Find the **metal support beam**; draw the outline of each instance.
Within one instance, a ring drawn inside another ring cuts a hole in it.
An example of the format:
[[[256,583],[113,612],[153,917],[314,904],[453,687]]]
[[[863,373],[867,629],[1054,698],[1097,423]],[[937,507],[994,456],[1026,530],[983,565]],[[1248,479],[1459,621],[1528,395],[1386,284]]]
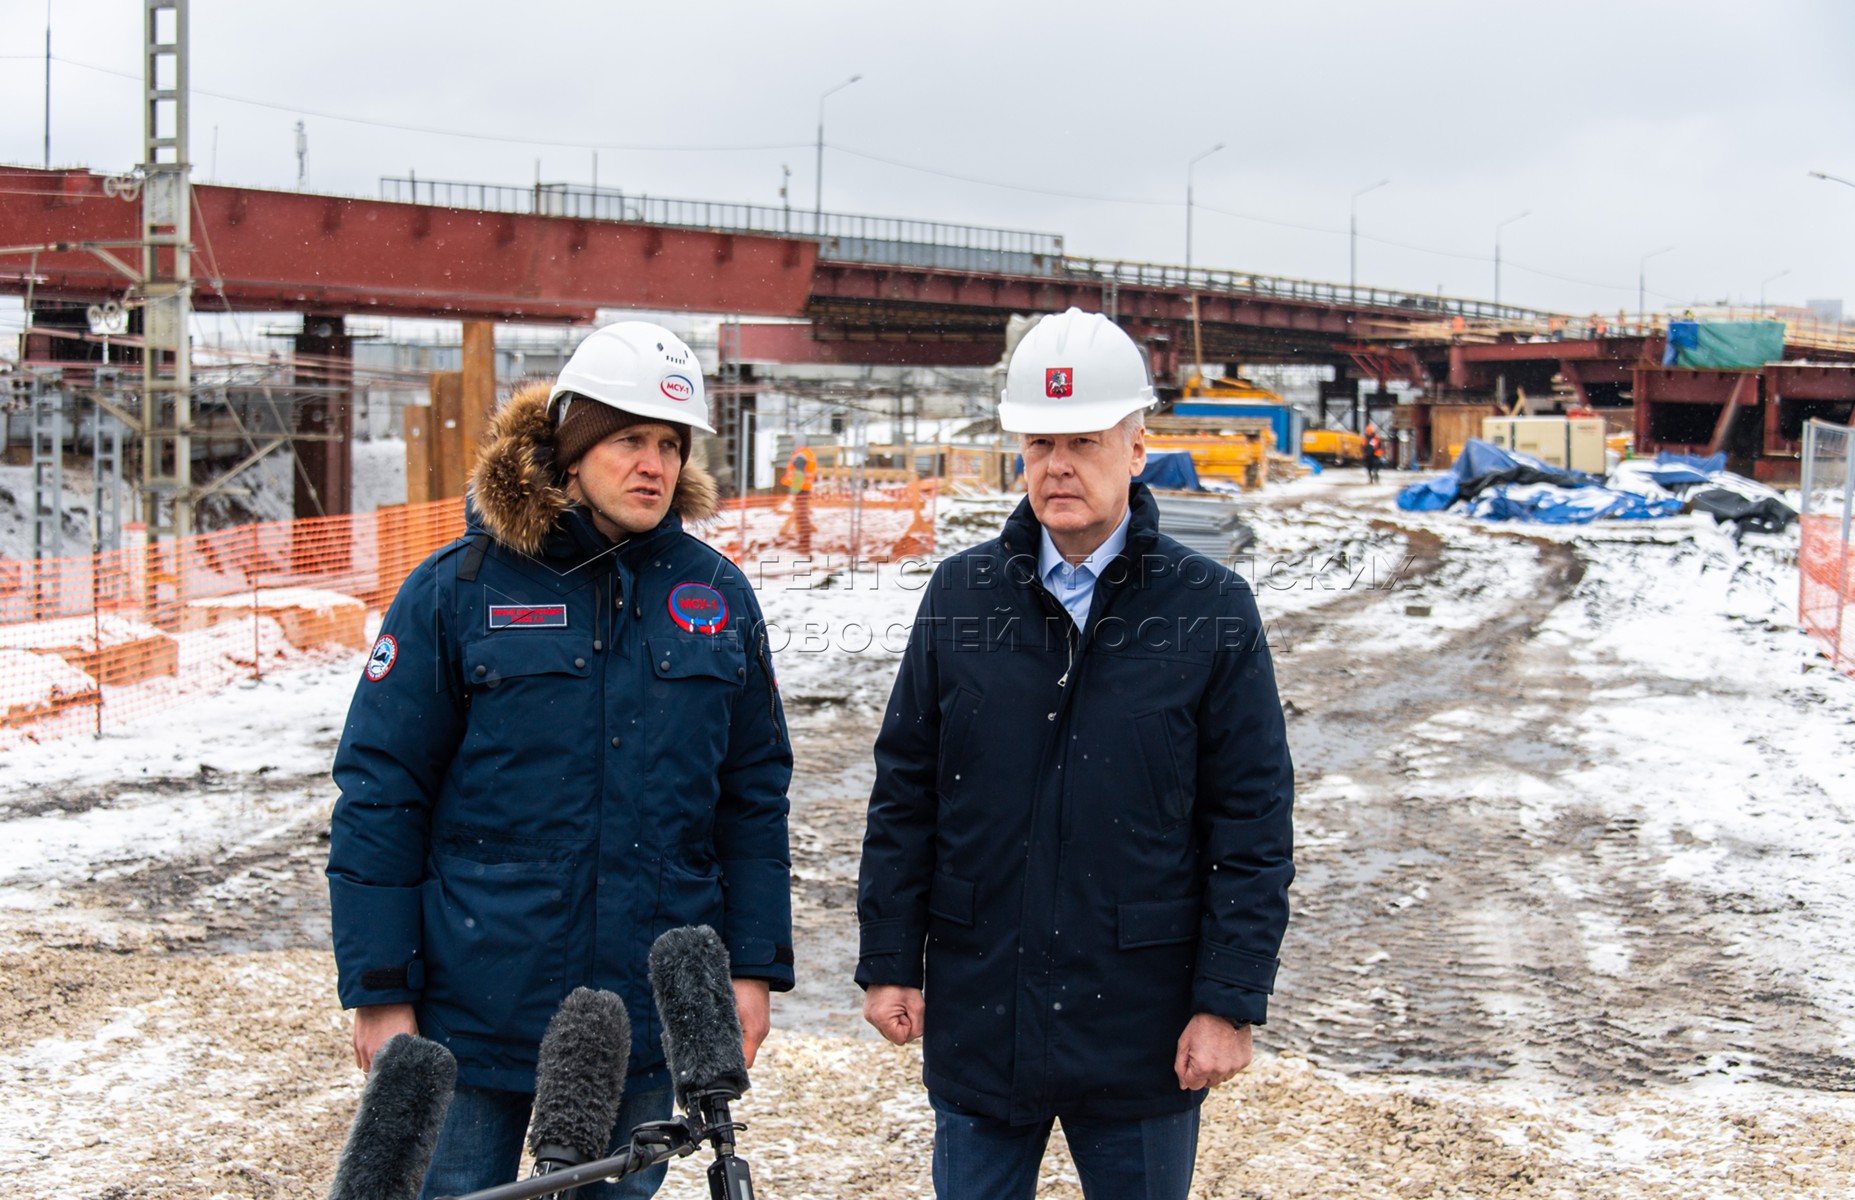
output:
[[[62,453],[65,398],[61,373],[34,371],[31,380],[31,459],[33,474],[33,550],[35,559],[63,557],[62,529],[64,516],[62,484]]]
[[[307,313],[295,342],[297,379],[307,393],[297,412],[297,433],[310,436],[297,441],[294,513],[298,519],[350,513],[352,494],[351,442],[353,430],[352,378],[352,336],[347,333],[342,316]]]
[[[93,554],[121,549],[121,523],[126,490],[122,474],[123,425],[113,414],[125,398],[117,394],[113,403],[106,403],[106,396],[121,389],[120,371],[104,367],[95,373],[92,396],[96,411],[92,415],[92,446],[93,466],[91,548]]]

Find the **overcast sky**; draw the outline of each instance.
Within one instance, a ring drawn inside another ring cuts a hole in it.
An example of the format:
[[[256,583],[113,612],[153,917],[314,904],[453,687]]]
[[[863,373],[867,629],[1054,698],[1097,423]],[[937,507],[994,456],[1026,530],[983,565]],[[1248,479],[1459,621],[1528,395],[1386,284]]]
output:
[[[791,205],[811,208],[819,96],[855,73],[863,77],[825,102],[824,208],[1059,233],[1073,254],[1173,263],[1185,260],[1187,162],[1221,142],[1195,169],[1195,264],[1344,283],[1354,192],[1390,180],[1357,200],[1360,284],[1486,298],[1493,294],[1496,224],[1502,245],[1502,300],[1574,313],[1635,308],[1643,255],[1672,246],[1647,262],[1650,308],[1733,301],[1855,298],[1855,187],[1808,177],[1813,169],[1855,180],[1855,4],[1845,0],[1563,0],[1538,6],[1492,0],[1336,0],[1118,3],[949,0],[920,4],[579,0],[320,0],[316,5],[195,0],[191,9],[195,180],[293,188],[296,121],[306,124],[311,189],[376,196],[381,175],[517,184],[562,180],[599,183],[657,195],[778,204],[783,164],[791,168]],[[51,162],[123,170],[140,159],[140,0],[56,0],[52,2]],[[45,0],[0,1],[0,161],[38,166],[43,154]]]

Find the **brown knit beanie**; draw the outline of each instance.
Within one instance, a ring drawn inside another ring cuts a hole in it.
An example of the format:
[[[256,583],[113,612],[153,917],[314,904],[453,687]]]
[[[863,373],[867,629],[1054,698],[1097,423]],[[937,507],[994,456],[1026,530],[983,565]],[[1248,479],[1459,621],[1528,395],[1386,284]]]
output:
[[[681,462],[686,465],[691,449],[691,429],[689,425],[633,414],[576,393],[564,393],[558,403],[567,404],[567,412],[556,427],[553,442],[555,462],[563,472],[570,467],[595,445],[629,426],[649,423],[666,424],[679,436]]]

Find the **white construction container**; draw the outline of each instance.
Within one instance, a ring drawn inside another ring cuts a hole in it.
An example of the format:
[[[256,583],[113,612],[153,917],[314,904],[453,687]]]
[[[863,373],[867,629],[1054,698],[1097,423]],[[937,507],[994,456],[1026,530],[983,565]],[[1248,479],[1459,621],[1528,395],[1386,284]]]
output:
[[[1482,424],[1482,439],[1502,448],[1529,455],[1554,466],[1599,475],[1606,474],[1605,421],[1600,417],[1485,417]]]

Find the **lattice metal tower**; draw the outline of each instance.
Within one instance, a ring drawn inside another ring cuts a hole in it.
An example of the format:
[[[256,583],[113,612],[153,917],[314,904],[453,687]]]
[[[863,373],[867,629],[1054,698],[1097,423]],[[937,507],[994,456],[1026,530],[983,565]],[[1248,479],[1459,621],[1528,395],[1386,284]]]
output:
[[[144,306],[142,461],[143,514],[150,537],[184,536],[193,532],[195,499],[192,476],[192,410],[189,330],[192,304],[189,130],[188,0],[145,0],[142,302]]]

